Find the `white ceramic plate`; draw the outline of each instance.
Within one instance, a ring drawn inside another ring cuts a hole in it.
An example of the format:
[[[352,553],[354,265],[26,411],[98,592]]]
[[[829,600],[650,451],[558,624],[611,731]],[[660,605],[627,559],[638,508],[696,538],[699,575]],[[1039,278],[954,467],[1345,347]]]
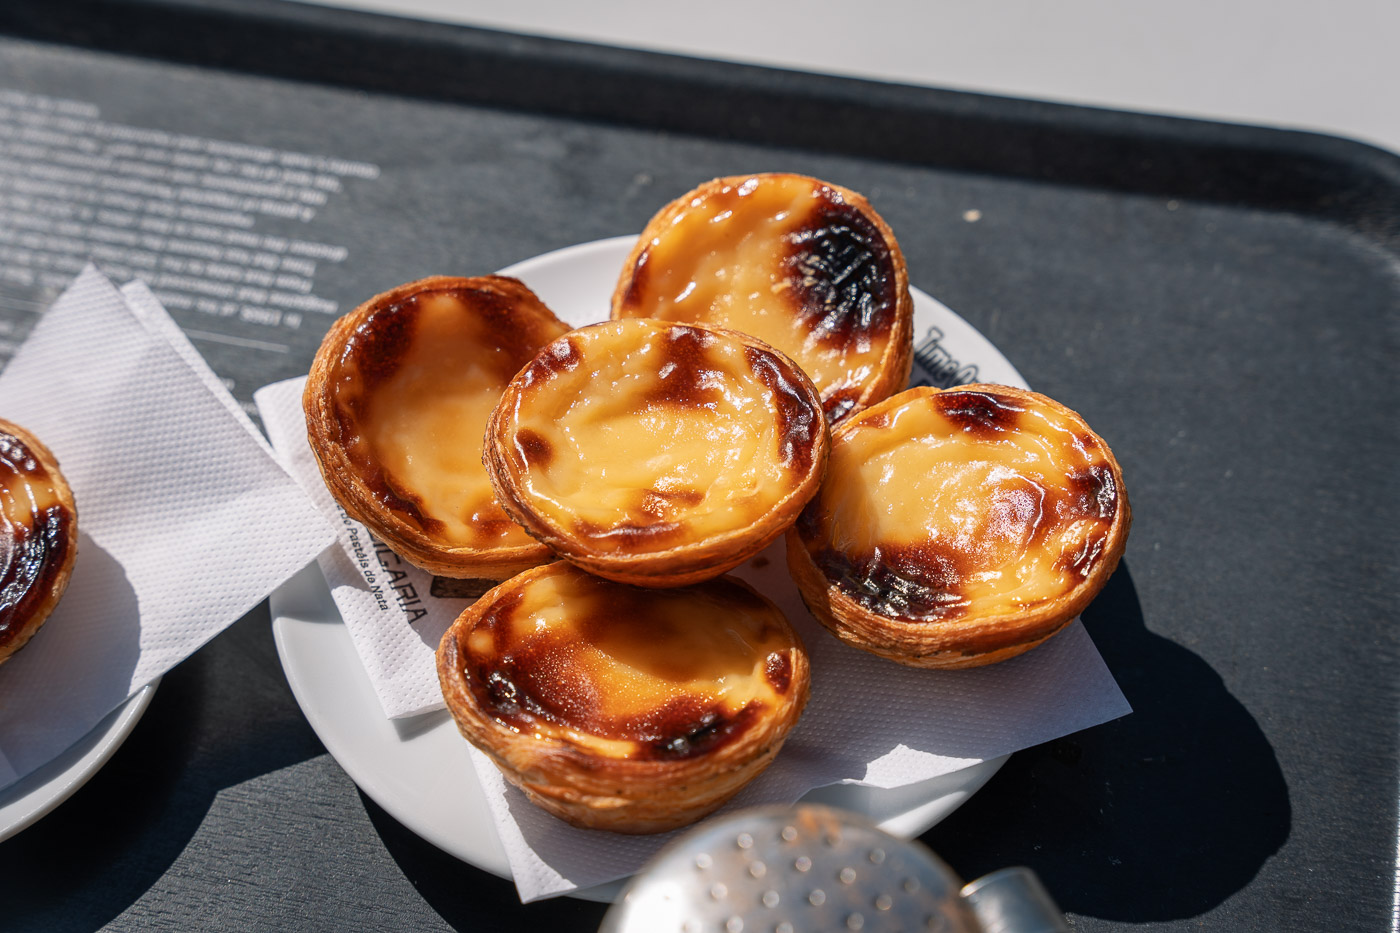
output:
[[[126,739],[149,705],[159,680],[145,686],[101,721],[84,737],[56,758],[0,792],[0,841],[9,838],[45,816],[76,791],[104,765]]]
[[[272,594],[271,611],[277,648],[293,693],[312,726],[336,761],[372,800],[421,837],[462,860],[506,879],[512,875],[465,744],[446,711],[398,721],[386,720],[318,567],[311,565]],[[523,279],[560,318],[575,325],[608,318],[610,298],[623,262],[636,238],[629,236],[583,244],[548,253],[501,271]],[[1003,757],[892,791],[846,784],[814,789],[805,799],[835,805],[867,815],[887,830],[907,838],[921,833],[951,813],[981,787],[1007,759]],[[936,383],[940,374],[957,382],[985,381],[1024,386],[1025,382],[999,351],[967,323],[925,293],[914,288],[916,358]],[[576,896],[610,901],[621,886],[617,883],[576,892]]]

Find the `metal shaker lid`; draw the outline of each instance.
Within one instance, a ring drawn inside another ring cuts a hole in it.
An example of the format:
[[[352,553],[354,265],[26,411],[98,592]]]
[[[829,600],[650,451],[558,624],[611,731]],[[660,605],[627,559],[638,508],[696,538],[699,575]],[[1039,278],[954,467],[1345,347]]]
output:
[[[811,931],[981,933],[971,907],[960,896],[961,880],[926,847],[894,837],[860,817],[820,805],[752,809],[704,823],[673,842],[627,885],[601,928],[609,933],[801,933]]]

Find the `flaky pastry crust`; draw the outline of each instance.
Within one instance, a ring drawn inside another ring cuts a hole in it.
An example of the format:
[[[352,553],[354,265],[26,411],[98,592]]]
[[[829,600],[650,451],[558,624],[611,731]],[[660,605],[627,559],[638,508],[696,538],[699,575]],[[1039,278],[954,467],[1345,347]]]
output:
[[[521,526],[563,558],[602,577],[643,586],[678,586],[717,576],[755,554],[785,530],[816,491],[825,470],[829,432],[815,388],[795,363],[754,337],[723,329],[646,320],[621,320],[581,327],[548,345],[507,386],[488,426],[483,459],[502,506]]]
[[[1126,545],[1132,515],[1120,467],[1106,443],[1073,411],[1044,395],[1006,386],[975,384],[943,390],[925,387],[908,390],[853,417],[834,432],[831,464],[824,489],[809,505],[786,539],[789,569],[813,615],[842,641],[899,663],[928,669],[983,666],[1021,654],[1059,632],[1093,600],[1115,569]]]
[[[861,194],[838,185],[789,172],[714,178],[663,207],[645,227],[627,259],[612,298],[612,318],[655,318],[728,327],[759,337],[794,359],[813,378],[833,427],[857,411],[906,387],[911,369],[913,306],[904,256],[891,229]]]
[[[30,432],[13,423],[0,418],[0,664],[29,642],[50,616],[68,586],[78,549],[78,518],[73,494],[52,452]]]
[[[627,833],[658,833],[694,822],[723,804],[769,764],[798,720],[809,695],[809,663],[800,640],[779,609],[736,578],[723,577],[682,589],[643,589],[610,582],[561,562],[529,570],[493,589],[465,611],[444,635],[436,659],[445,700],[464,737],[492,759],[506,777],[543,809],[577,826]]]
[[[303,397],[309,441],[329,491],[346,512],[411,563],[442,577],[500,580],[553,558],[549,550],[521,531],[498,505],[479,458],[486,420],[508,381],[541,347],[569,329],[521,281],[501,276],[459,277],[436,276],[405,284],[372,298],[338,320],[327,333],[312,365]]]

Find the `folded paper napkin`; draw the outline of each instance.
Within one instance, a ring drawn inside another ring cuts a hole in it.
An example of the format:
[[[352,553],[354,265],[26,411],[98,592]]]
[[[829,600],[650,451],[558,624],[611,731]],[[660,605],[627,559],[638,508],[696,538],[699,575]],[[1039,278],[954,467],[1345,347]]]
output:
[[[158,678],[240,617],[335,540],[333,530],[275,459],[257,429],[150,292],[138,282],[120,290],[90,266],[38,321],[31,335],[0,374],[0,416],[28,428],[53,451],[75,495],[80,533],[77,560],[68,590],[52,616],[31,642],[0,668],[0,787],[6,786],[56,757],[140,688]]]
[[[735,572],[779,605],[801,633],[811,655],[812,691],[807,711],[771,767],[728,806],[791,803],[811,789],[842,782],[894,789],[937,777],[1122,716],[1130,708],[1079,622],[1033,651],[1004,663],[972,670],[940,672],[907,668],[845,646],[820,627],[807,611],[787,572],[781,539]],[[321,555],[320,564],[387,716],[402,716],[443,707],[432,656],[443,632],[470,600],[433,597],[433,577],[403,562],[339,509],[325,490],[308,445],[300,401],[303,379],[260,389],[255,399],[279,455],[340,530],[340,546]],[[642,837],[576,829],[534,807],[482,754],[473,750],[474,762],[522,900],[529,901],[586,888],[635,872],[672,834]]]
[[[397,719],[441,709],[445,706],[436,673],[434,654],[444,632],[472,599],[439,596],[449,584],[400,558],[339,506],[328,491],[307,439],[307,429],[301,402],[305,377],[268,385],[255,392],[255,401],[279,458],[336,529],[339,547],[327,549],[317,560],[387,718]]]

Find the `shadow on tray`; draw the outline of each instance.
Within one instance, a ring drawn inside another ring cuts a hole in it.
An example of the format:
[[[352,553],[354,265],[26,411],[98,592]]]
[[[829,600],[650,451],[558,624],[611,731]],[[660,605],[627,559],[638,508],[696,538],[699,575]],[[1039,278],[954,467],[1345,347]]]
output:
[[[1134,710],[1131,716],[1015,754],[979,795],[921,838],[966,879],[1014,864],[1028,865],[1038,872],[1061,907],[1069,913],[1134,923],[1194,917],[1216,906],[1245,886],[1290,834],[1291,810],[1287,787],[1273,749],[1255,720],[1201,657],[1146,628],[1133,583],[1124,564],[1082,619]]]
[[[439,915],[456,930],[506,930],[519,925],[521,930],[594,931],[601,924],[607,905],[563,896],[521,906],[514,883],[472,867],[426,842],[361,793],[365,810],[391,856],[418,892]]]
[[[129,739],[87,784],[33,827],[0,844],[0,872],[6,897],[0,930],[55,932],[93,930],[111,921],[159,883],[198,831],[219,791],[325,752],[296,707],[277,659],[265,602],[168,673]]]

